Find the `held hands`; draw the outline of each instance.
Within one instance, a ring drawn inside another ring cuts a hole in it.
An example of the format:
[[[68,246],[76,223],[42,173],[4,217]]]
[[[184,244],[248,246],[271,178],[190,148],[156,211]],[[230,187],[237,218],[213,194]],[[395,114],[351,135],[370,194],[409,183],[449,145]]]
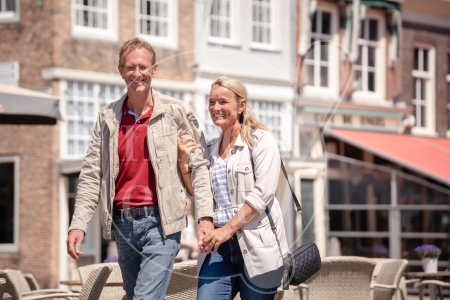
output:
[[[81,251],[81,245],[84,237],[84,233],[82,230],[74,229],[70,231],[66,242],[67,246],[67,253],[74,259],[78,260],[80,256],[84,254]]]
[[[203,247],[199,248],[204,252],[209,253],[211,250],[215,252],[216,252],[220,245],[228,240],[232,237],[234,233],[228,224],[220,228],[210,231],[203,239]]]

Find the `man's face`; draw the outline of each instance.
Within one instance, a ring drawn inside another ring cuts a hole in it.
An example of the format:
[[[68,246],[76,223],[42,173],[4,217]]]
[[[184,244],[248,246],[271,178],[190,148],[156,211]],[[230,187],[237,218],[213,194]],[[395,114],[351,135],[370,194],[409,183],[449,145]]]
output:
[[[157,67],[156,63],[152,68],[152,58],[151,53],[144,48],[138,48],[129,50],[123,54],[123,65],[118,67],[119,71],[127,86],[128,92],[135,92],[140,93],[149,90],[151,87],[151,83],[152,79],[156,72]]]

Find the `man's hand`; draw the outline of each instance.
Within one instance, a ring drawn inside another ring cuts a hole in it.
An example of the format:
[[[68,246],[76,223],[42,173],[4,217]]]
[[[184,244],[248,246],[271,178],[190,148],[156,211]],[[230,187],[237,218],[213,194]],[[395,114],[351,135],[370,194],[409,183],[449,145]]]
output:
[[[84,237],[84,233],[82,230],[74,229],[70,231],[66,242],[67,246],[67,253],[73,258],[77,260],[80,258],[78,257],[84,254],[81,251],[81,245]]]
[[[200,219],[198,227],[198,241],[201,252],[209,252],[210,248],[206,251],[204,251],[203,246],[203,239],[209,232],[214,230],[214,226],[212,220],[213,219],[209,217],[205,217]]]

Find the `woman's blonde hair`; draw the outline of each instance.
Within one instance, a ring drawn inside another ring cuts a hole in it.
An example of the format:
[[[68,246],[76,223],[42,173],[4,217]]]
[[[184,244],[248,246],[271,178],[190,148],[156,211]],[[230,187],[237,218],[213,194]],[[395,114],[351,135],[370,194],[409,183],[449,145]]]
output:
[[[256,142],[251,136],[251,131],[255,129],[260,129],[270,131],[269,129],[257,120],[254,114],[248,105],[247,101],[244,111],[239,115],[239,122],[241,125],[241,131],[240,133],[244,143],[245,141],[251,150],[252,146],[256,144]],[[216,85],[224,87],[230,90],[235,94],[237,103],[240,104],[243,99],[246,99],[248,102],[248,96],[246,88],[239,80],[234,79],[226,77],[220,77],[210,86],[212,87]]]

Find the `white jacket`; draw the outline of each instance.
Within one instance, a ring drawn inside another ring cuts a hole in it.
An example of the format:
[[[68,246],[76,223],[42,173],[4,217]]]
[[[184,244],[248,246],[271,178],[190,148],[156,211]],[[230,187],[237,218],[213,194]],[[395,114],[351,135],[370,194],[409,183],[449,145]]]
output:
[[[286,238],[281,208],[278,201],[274,196],[277,189],[280,170],[280,156],[276,141],[271,133],[267,131],[257,129],[252,132],[252,136],[257,142],[252,151],[256,183],[254,179],[252,164],[250,158],[250,150],[248,146],[239,135],[228,156],[227,163],[227,181],[232,204],[236,208],[232,211],[236,213],[245,202],[261,214],[245,225],[242,230],[236,232],[249,278],[276,270],[282,266],[282,261],[276,240],[265,211],[267,205],[277,228],[277,233],[281,246],[283,257],[288,253],[289,249]],[[218,152],[222,136],[207,143],[210,165],[211,179],[215,162],[219,156]],[[207,254],[202,253],[198,258],[198,274]]]

